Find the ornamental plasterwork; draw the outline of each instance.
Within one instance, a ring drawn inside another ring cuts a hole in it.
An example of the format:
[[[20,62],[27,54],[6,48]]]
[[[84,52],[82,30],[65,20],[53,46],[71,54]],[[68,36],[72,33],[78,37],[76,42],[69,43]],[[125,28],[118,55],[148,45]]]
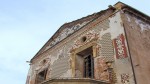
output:
[[[50,65],[51,59],[49,58],[44,58],[44,59],[40,61],[36,68],[36,72],[37,70],[38,72],[46,68]]]
[[[59,42],[64,39],[69,35],[73,33],[81,28],[89,22],[90,21],[85,21],[87,22],[84,22],[80,24],[74,25],[74,26],[70,28],[65,28],[53,41],[43,50],[45,51],[53,46]]]
[[[94,39],[97,39],[99,35],[98,33],[97,33],[93,30],[92,30],[88,32],[84,35],[82,35],[75,41],[73,46],[72,49],[74,49],[78,48],[87,43]]]

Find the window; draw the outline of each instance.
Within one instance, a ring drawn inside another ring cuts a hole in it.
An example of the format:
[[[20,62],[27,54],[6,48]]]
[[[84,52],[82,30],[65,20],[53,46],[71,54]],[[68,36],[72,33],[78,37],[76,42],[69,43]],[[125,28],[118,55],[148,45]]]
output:
[[[40,84],[42,82],[46,80],[46,76],[47,72],[48,69],[46,69],[42,71],[37,74],[37,79],[36,77],[37,81],[36,79],[36,84]]]
[[[78,53],[77,54],[76,60],[77,58],[76,63],[77,67],[76,65],[76,70],[78,70],[78,74],[77,72],[76,75],[76,77],[81,77],[82,76],[84,78],[94,78],[94,64],[93,55],[93,51],[92,47],[90,47]],[[82,73],[79,74],[80,71]]]
[[[93,64],[93,59],[92,55],[87,55],[89,56],[85,56],[84,59],[84,77],[87,78],[93,78],[93,67],[94,69]]]

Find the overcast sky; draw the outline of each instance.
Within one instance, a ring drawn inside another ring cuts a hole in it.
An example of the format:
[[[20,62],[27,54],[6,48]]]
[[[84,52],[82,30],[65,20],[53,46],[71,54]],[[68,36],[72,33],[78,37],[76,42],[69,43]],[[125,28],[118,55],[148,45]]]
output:
[[[75,20],[93,13],[98,12],[105,9],[110,5],[114,5],[118,0],[0,0],[0,61],[0,80],[1,84],[25,84],[27,73],[29,69],[29,65],[25,62],[30,60],[38,51],[45,43],[56,31],[62,24]],[[145,13],[150,16],[150,5],[148,1],[149,0],[119,0],[121,1]]]

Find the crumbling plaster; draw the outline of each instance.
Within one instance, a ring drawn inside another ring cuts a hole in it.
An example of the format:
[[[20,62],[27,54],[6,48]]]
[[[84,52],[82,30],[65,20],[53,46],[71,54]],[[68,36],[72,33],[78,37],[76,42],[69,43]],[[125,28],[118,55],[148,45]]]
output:
[[[52,76],[51,71],[53,70],[52,66],[55,67],[59,67],[57,69],[61,70],[61,64],[58,66],[57,65],[53,66],[54,63],[60,61],[61,61],[62,58],[68,57],[68,59],[66,60],[64,60],[68,62],[68,65],[65,66],[69,67],[66,71],[66,72],[61,73],[55,77],[54,78],[58,78],[62,77],[73,77],[72,75],[71,66],[73,59],[69,56],[71,56],[70,50],[72,49],[74,42],[76,42],[76,40],[79,40],[75,37],[81,38],[87,33],[91,31],[97,32],[99,36],[99,40],[102,40],[102,36],[103,36],[108,33],[111,35],[110,39],[112,40],[111,45],[113,46],[114,39],[118,38],[119,35],[122,34],[125,36],[123,24],[121,19],[120,12],[117,13],[100,23],[88,29],[84,28],[81,29],[71,37],[69,37],[68,38],[67,42],[63,41],[60,46],[60,44],[56,46],[52,49],[47,50],[47,51],[37,58],[35,59],[37,60],[33,60],[33,64],[31,64],[31,68],[30,68],[31,73],[29,73],[30,78],[31,76],[30,81],[31,81],[35,79],[36,73],[35,71],[40,69],[41,68],[43,69],[48,66],[47,65],[40,67],[39,65],[41,61],[47,58],[49,58],[47,64],[49,64],[50,68],[50,75],[46,75],[49,76],[46,78],[53,78]],[[113,52],[115,54],[111,57],[114,59],[113,65],[112,63],[115,73],[116,73],[117,80],[116,84],[121,84],[122,82],[122,80],[129,84],[134,82],[133,79],[133,75],[130,60],[128,51],[127,50],[128,56],[128,58],[122,59],[116,59],[115,50],[115,48]],[[98,52],[100,52],[100,54],[96,57],[94,58],[95,62],[98,58],[101,58],[106,57],[101,54],[101,48]],[[129,75],[129,79],[122,79],[122,74]],[[125,39],[125,45],[127,48],[128,49],[126,41],[126,37]],[[99,41],[98,44],[102,47],[100,43]],[[107,80],[104,81],[108,81],[108,78]],[[126,68],[127,66],[128,68],[128,69]],[[94,64],[97,65],[99,64]],[[104,79],[99,79],[102,80]],[[35,83],[30,83],[33,84]],[[97,67],[96,65],[95,67]],[[54,72],[53,74],[55,74]],[[106,24],[107,23],[109,24]],[[69,39],[70,38],[70,41]]]
[[[138,14],[136,15],[127,11],[126,11],[124,15],[122,17],[124,22],[125,30],[126,34],[129,47],[129,49],[131,56],[134,70],[135,74],[135,79],[136,77],[137,84],[149,84],[150,80],[149,75],[150,73],[149,69],[150,71],[150,57],[149,59],[150,51],[150,23],[149,23],[139,16],[137,16]]]

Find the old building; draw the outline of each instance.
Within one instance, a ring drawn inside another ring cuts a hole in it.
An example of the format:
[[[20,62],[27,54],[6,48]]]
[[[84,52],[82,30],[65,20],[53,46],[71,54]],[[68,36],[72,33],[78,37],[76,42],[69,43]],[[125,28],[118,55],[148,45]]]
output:
[[[117,2],[114,6],[109,6],[108,9],[93,14],[71,22],[70,23],[66,23],[60,27],[57,31],[49,40],[38,52],[30,61],[30,69],[27,78],[26,84],[149,84],[150,82],[150,23],[150,17],[135,9],[121,2]]]

